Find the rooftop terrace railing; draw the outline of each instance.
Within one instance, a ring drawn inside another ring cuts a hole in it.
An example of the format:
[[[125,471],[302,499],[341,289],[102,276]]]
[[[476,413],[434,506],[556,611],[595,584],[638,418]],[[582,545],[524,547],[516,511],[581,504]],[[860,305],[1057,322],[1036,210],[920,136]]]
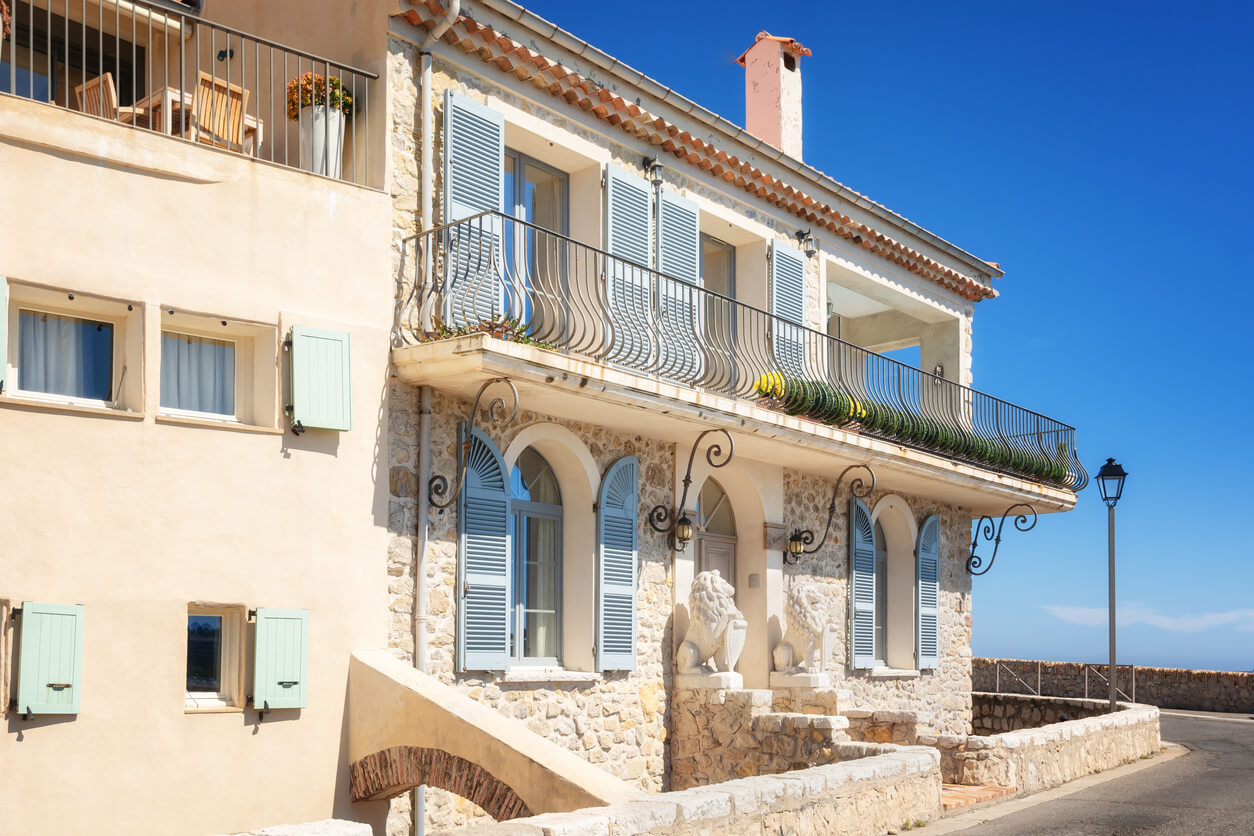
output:
[[[9,0],[12,18],[11,36],[0,42],[0,91],[249,156],[368,186],[370,145],[368,119],[353,119],[358,111],[368,108],[370,83],[377,75],[198,17],[190,4],[162,0]]]
[[[501,213],[487,212],[430,230],[417,237],[420,278],[399,312],[399,340],[410,345],[480,331],[736,398],[750,399],[779,410],[992,469],[1075,490],[1083,489],[1088,477],[1076,454],[1074,428],[1039,414],[650,269]]]

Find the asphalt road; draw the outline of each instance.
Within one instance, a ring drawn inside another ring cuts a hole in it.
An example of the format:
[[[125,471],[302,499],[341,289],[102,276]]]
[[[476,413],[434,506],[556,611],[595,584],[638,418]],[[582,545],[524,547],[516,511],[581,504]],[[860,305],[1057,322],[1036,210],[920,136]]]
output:
[[[1249,715],[1212,715],[1193,712],[1161,715],[1162,739],[1184,745],[1189,754],[1152,767],[958,832],[968,836],[1006,836],[1022,834],[1080,834],[1084,836],[1126,836],[1130,834],[1237,834],[1254,836],[1254,718]]]

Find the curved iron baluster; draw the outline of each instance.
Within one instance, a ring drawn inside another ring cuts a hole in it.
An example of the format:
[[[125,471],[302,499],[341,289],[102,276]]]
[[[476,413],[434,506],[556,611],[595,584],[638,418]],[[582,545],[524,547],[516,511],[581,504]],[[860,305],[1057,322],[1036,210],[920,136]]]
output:
[[[697,438],[691,450],[686,472],[683,481],[683,490],[681,499],[677,508],[669,508],[662,504],[655,505],[649,512],[647,518],[651,527],[657,532],[668,535],[668,541],[673,551],[680,552],[685,550],[687,541],[679,541],[673,533],[680,517],[685,511],[689,491],[692,480],[691,475],[696,453],[706,436],[712,433],[721,433],[726,439],[727,449],[725,455],[721,441],[712,441],[706,450],[705,457],[708,464],[715,469],[725,467],[732,460],[734,453],[734,440],[726,429],[718,428],[703,431]]]
[[[498,427],[507,424],[515,418],[519,410],[519,397],[515,385],[508,378],[498,377],[486,381],[479,389],[466,421],[468,428],[461,446],[455,485],[451,492],[448,480],[445,476],[437,474],[431,477],[428,484],[428,500],[430,504],[442,510],[450,507],[460,493],[463,484],[468,462],[471,437],[469,429],[473,429],[483,394],[494,385],[502,382],[507,385],[511,393],[512,405],[507,409],[504,397],[497,397],[490,401],[487,408],[490,422]]]
[[[804,548],[801,554],[814,554],[824,546],[829,536],[836,512],[839,490],[846,475],[851,471],[857,469],[865,470],[870,477],[870,484],[865,483],[861,476],[855,477],[850,483],[850,495],[863,500],[874,491],[876,484],[876,474],[869,464],[855,464],[845,468],[838,477],[829,504],[828,515],[822,539],[812,548]],[[814,543],[815,535],[811,529],[802,530],[795,529],[789,539],[798,538],[805,547]],[[800,559],[800,555],[794,555],[785,547],[784,554],[784,562],[794,566]]]
[[[1020,503],[1011,506],[1003,513],[994,533],[994,522],[989,516],[982,516],[977,524],[968,561],[966,567],[969,574],[976,576],[985,574],[992,568],[1002,537],[1002,531],[1007,517],[1017,508],[1025,509],[1015,517],[1013,523],[1016,530],[1023,532],[1030,531],[1037,523],[1037,513],[1032,505]],[[993,539],[994,545],[993,552],[985,567],[983,558],[976,553],[981,533],[983,530],[985,540]]]

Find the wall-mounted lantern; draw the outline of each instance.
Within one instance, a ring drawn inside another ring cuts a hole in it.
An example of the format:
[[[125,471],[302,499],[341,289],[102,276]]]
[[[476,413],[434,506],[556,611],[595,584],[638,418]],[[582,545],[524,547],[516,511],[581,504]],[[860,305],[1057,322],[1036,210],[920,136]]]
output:
[[[807,258],[813,257],[818,251],[818,246],[817,241],[809,229],[804,231],[798,231],[795,235],[798,242]]]
[[[876,474],[868,464],[856,464],[845,468],[838,477],[829,503],[828,516],[822,539],[812,548],[806,548],[814,542],[815,536],[813,531],[808,529],[804,530],[794,529],[788,541],[787,552],[784,556],[784,561],[790,565],[796,565],[802,556],[818,552],[826,543],[834,520],[840,488],[846,475],[851,471],[857,469],[865,470],[869,479],[869,483],[860,476],[853,479],[850,484],[850,493],[855,498],[864,499],[872,493],[876,484]],[[834,538],[833,543],[839,542]]]
[[[687,499],[691,481],[691,475],[696,453],[706,436],[712,433],[721,433],[726,439],[726,453],[720,441],[710,442],[705,455],[708,464],[713,468],[725,467],[732,459],[734,452],[734,442],[729,432],[724,429],[710,429],[702,432],[697,438],[691,450],[686,472],[683,481],[683,491],[678,507],[673,509],[660,504],[653,507],[648,516],[649,525],[656,531],[667,535],[669,544],[674,552],[683,552],[694,535],[693,524],[686,511]]]

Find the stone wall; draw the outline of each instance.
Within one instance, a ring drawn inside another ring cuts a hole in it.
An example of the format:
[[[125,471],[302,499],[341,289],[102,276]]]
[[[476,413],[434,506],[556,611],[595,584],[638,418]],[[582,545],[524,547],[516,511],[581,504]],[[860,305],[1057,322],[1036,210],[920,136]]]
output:
[[[1177,709],[1237,712],[1254,712],[1254,673],[1229,672],[1119,665],[1118,670],[1118,686],[1125,695],[1139,703]],[[1086,685],[1085,665],[1080,663],[980,658],[973,660],[973,682],[975,690],[1009,693],[1028,693],[1029,689],[1003,669],[998,680],[997,662],[1024,679],[1030,688],[1036,688],[1039,664],[1041,695],[1083,699]],[[1087,675],[1088,697],[1101,699],[1109,687],[1104,679],[1108,665],[1092,664]]]
[[[1122,704],[1122,711],[989,736],[919,735],[918,744],[935,747],[940,751],[942,779],[949,783],[1013,787],[1022,795],[1053,787],[1082,776],[1098,772],[1151,755],[1161,747],[1158,708],[1150,706]],[[1082,710],[1084,706],[1073,706],[1073,710]]]
[[[660,794],[639,802],[515,820],[478,827],[462,832],[468,836],[638,836],[706,836],[710,834],[770,833],[775,834],[844,834],[848,836],[876,836],[938,819],[941,815],[939,758],[936,750],[919,747],[891,747],[891,752],[853,762],[820,766],[777,775],[737,779],[706,787]]]
[[[973,711],[973,729],[975,735],[988,735],[1034,728],[1070,720],[1076,720],[1108,713],[1109,701],[1093,700],[1070,700],[1039,698],[1031,696],[977,692],[972,695]]]

